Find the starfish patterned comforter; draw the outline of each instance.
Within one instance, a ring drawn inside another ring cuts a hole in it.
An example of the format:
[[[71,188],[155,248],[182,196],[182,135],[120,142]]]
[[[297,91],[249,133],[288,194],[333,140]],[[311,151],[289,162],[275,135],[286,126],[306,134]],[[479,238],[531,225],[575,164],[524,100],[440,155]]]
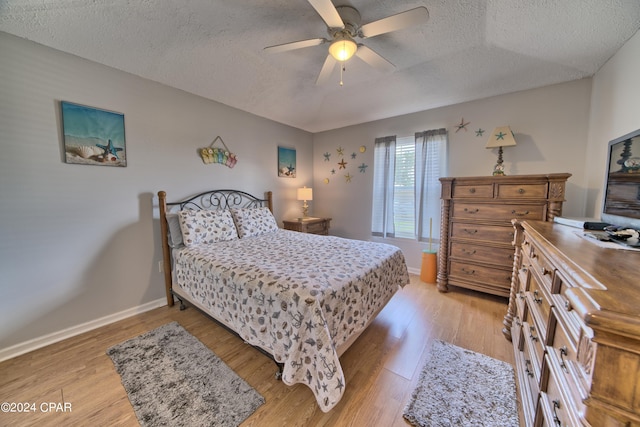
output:
[[[247,342],[270,352],[276,361],[284,364],[282,379],[288,385],[304,383],[313,391],[321,410],[328,411],[338,403],[344,393],[345,378],[340,365],[336,348],[364,329],[373,315],[384,305],[398,289],[410,281],[403,253],[397,247],[385,244],[279,230],[257,236],[205,245],[178,249],[174,252],[175,264],[175,277],[174,288],[203,307],[215,318],[230,326]]]

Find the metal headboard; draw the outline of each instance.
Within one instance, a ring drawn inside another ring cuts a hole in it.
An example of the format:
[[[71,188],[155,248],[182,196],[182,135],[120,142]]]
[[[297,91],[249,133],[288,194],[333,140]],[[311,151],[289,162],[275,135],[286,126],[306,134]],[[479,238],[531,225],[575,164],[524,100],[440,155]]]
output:
[[[213,190],[201,193],[183,201],[166,203],[167,206],[179,206],[180,209],[211,210],[215,210],[235,208],[256,207],[267,207],[272,211],[270,191],[265,199],[261,199],[246,192],[237,190],[222,189],[220,190]]]
[[[260,207],[266,207],[273,213],[272,191],[267,191],[263,199],[242,191],[238,190],[221,189],[204,192],[181,201],[175,202],[166,202],[166,191],[158,191],[163,258],[163,267],[165,279],[165,287],[168,306],[173,306],[174,302],[173,295],[171,291],[172,285],[172,270],[171,253],[168,238],[168,227],[166,217],[168,208],[177,206],[181,209],[210,210],[221,210],[233,208]]]

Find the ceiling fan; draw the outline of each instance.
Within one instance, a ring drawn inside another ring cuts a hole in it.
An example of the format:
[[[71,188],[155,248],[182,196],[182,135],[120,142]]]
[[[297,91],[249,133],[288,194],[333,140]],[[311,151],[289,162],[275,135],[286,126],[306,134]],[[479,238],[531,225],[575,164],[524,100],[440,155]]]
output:
[[[267,47],[263,50],[273,53],[277,53],[329,43],[329,52],[316,81],[317,85],[323,84],[331,74],[337,62],[346,61],[355,55],[371,66],[384,72],[393,71],[395,66],[376,52],[364,45],[355,41],[359,38],[368,38],[398,30],[426,22],[430,16],[426,7],[419,7],[362,25],[360,13],[354,8],[350,6],[334,6],[330,0],[307,0],[326,23],[330,39],[324,38],[317,38],[292,42]]]

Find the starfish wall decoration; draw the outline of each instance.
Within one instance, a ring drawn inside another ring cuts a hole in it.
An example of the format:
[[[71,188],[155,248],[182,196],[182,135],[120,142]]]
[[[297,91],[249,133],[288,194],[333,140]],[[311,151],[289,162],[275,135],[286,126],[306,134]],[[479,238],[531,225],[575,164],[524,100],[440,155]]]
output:
[[[470,124],[470,122],[464,122],[464,118],[462,118],[460,123],[456,125],[456,133],[460,130],[464,129],[466,132],[467,130],[466,126]]]
[[[480,128],[477,130],[476,131],[476,137],[482,137],[485,131],[486,130],[484,130]]]
[[[358,149],[350,154],[346,154],[351,149],[340,146],[336,147],[336,152],[340,161],[337,162],[338,168],[332,168],[328,171],[330,175],[336,175],[337,171],[342,170],[346,173],[344,176],[346,182],[349,184],[356,175],[351,174],[351,169],[357,168],[360,173],[366,173],[368,165],[363,162],[358,166],[355,161],[359,153],[365,153],[368,148],[364,145],[360,145]],[[331,161],[331,153],[326,151],[323,155],[325,161]],[[349,162],[345,161],[345,155],[350,157],[354,161],[352,166],[348,166]],[[329,177],[323,179],[324,184],[329,184],[330,180]]]

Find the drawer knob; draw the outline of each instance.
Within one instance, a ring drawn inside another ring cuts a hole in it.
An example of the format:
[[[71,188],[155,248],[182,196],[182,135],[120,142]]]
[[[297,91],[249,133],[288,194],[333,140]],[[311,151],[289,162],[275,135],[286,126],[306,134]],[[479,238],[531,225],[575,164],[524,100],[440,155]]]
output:
[[[538,337],[533,334],[535,331],[535,330],[534,326],[530,326],[530,339],[535,342],[536,341],[538,340]]]
[[[519,194],[524,194],[525,192],[526,191],[522,188],[521,187],[518,191]]]
[[[476,229],[465,229],[467,228],[463,229],[463,231],[467,233],[472,235],[477,233],[479,231]]]
[[[533,377],[534,375],[533,371],[529,369],[529,367],[531,364],[531,360],[527,359],[526,358],[525,363],[526,367],[525,370],[528,376]]]
[[[534,296],[533,295],[534,302],[538,303],[536,304],[541,304],[543,301],[543,299],[539,297],[539,293],[538,290],[535,290],[533,294]]]
[[[464,267],[460,270],[464,273],[468,275],[472,275],[475,274],[475,270],[468,270]]]
[[[523,291],[519,291],[521,292],[518,292],[519,298],[522,300],[526,299],[525,298],[524,292]]]
[[[551,271],[546,269],[544,266],[541,271],[542,275],[547,275],[551,273]]]
[[[569,301],[567,299],[564,304],[564,306],[567,311],[571,311],[571,305]]]
[[[568,350],[566,346],[562,346],[559,350],[561,362],[560,366],[564,372],[568,374],[568,368],[565,362],[565,361],[564,357],[568,355]]]
[[[470,188],[469,191],[472,195],[473,194],[476,192],[476,189],[474,188]]]
[[[475,214],[475,213],[479,212],[479,208],[473,209],[464,208],[464,212],[471,214]]]
[[[557,400],[553,400],[553,416],[554,424],[557,426],[562,426],[562,423],[557,414],[556,410],[559,409],[560,409],[560,401],[556,399]]]
[[[519,217],[525,216],[529,214],[529,211],[521,212],[517,212],[516,210],[512,210],[512,212],[511,213],[516,216],[521,216]]]
[[[476,250],[467,250],[465,247],[464,249],[463,247],[462,252],[469,255],[474,255],[476,252]]]

